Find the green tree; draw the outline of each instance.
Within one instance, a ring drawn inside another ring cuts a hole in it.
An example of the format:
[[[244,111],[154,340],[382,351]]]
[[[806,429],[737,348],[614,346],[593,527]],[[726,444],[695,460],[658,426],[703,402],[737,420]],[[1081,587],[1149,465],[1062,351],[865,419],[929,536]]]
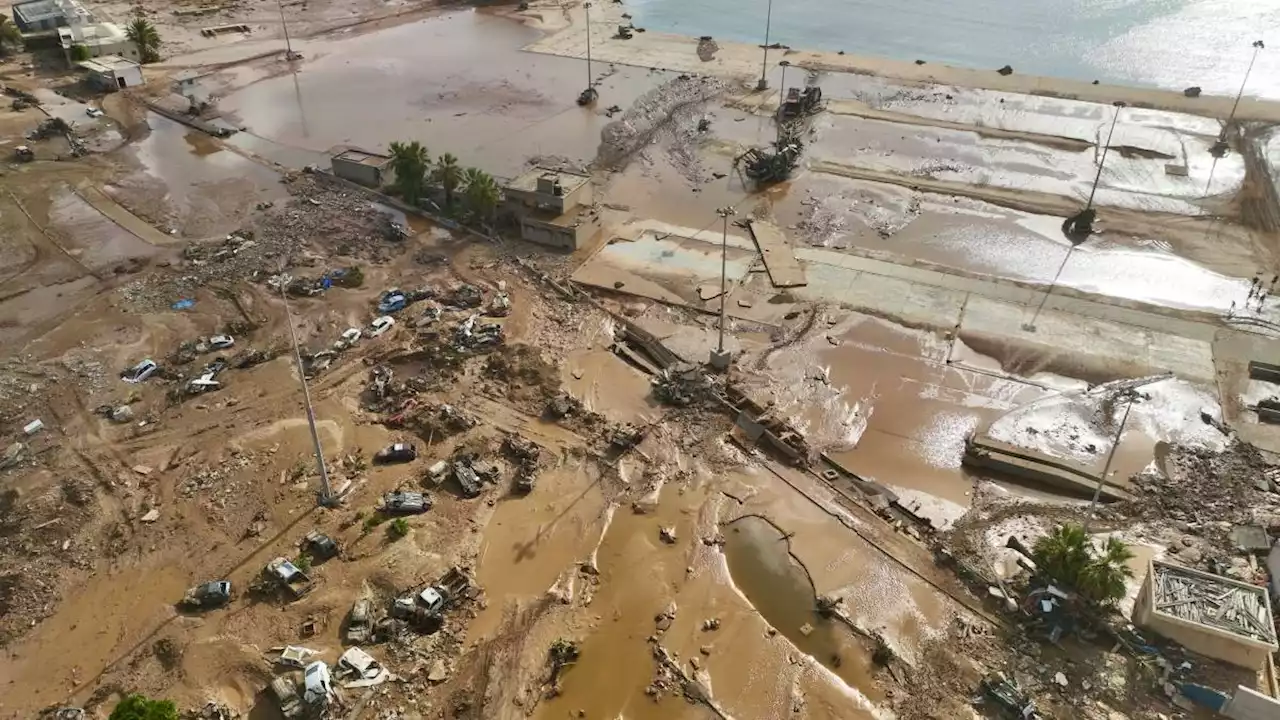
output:
[[[404,200],[415,207],[423,198],[430,159],[428,151],[418,140],[406,143],[392,142],[389,147],[392,158],[392,169],[394,173],[396,186]]]
[[[408,522],[405,518],[397,518],[392,521],[388,527],[388,533],[392,540],[397,540],[407,535],[410,528]]]
[[[118,704],[109,716],[109,720],[178,720],[179,715],[175,704],[168,700],[152,700],[138,694],[131,694]]]
[[[463,191],[463,197],[467,210],[476,218],[491,221],[494,213],[501,198],[501,191],[496,181],[488,174],[476,168],[467,168],[464,172],[462,177]]]
[[[20,30],[5,17],[0,14],[0,56],[7,55],[11,50],[22,47],[24,41]]]
[[[160,60],[159,48],[162,41],[154,25],[144,18],[135,18],[126,27],[126,36],[137,47],[142,63],[149,63]]]
[[[453,207],[454,194],[462,182],[463,178],[463,169],[458,164],[457,158],[450,153],[445,153],[439,157],[432,172],[432,180],[442,187],[445,197],[445,206],[447,211]]]
[[[1086,596],[1102,604],[1111,604],[1124,597],[1126,590],[1126,580],[1132,576],[1132,570],[1127,563],[1135,556],[1126,544],[1116,538],[1112,537],[1106,541],[1101,553],[1094,556],[1078,576],[1078,589]]]
[[[1049,534],[1037,540],[1033,549],[1033,558],[1043,574],[1055,581],[1076,591],[1084,598],[1102,604],[1111,604],[1123,597],[1126,591],[1125,580],[1133,574],[1126,562],[1135,556],[1126,544],[1115,538],[1109,538],[1100,553],[1096,551],[1085,529],[1080,525],[1069,523],[1057,527]]]
[[[73,44],[70,49],[70,55],[73,62],[82,62],[90,59],[91,55],[89,48],[82,44]]]

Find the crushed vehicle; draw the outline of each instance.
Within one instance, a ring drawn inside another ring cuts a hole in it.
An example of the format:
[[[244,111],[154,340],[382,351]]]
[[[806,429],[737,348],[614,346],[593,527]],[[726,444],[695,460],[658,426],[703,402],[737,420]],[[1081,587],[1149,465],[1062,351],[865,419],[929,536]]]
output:
[[[1034,703],[1018,684],[1001,673],[997,672],[985,676],[980,683],[981,695],[975,700],[977,704],[988,701],[993,702],[999,709],[1003,716],[1020,720],[1040,720],[1041,716],[1036,709]]]
[[[229,335],[216,335],[208,338],[208,347],[212,350],[220,350],[232,347],[236,343],[233,337]]]
[[[472,587],[472,581],[468,573],[456,566],[451,568],[436,582],[415,593],[400,597],[394,600],[392,606],[392,616],[409,622],[428,630],[438,628],[443,613],[468,594]]]
[[[344,331],[340,336],[339,340],[334,343],[334,349],[346,349],[356,344],[362,338],[362,331],[358,328],[351,327]]]
[[[485,314],[492,317],[505,317],[510,314],[512,305],[509,295],[504,292],[495,295],[488,304],[485,310]]]
[[[430,497],[422,493],[397,491],[385,494],[380,510],[388,514],[419,514],[424,513],[431,509],[433,503]]]
[[[286,720],[294,720],[303,717],[306,711],[302,698],[299,694],[296,681],[291,672],[274,678],[269,685],[269,693],[279,708],[281,716]]]
[[[223,606],[232,599],[232,584],[226,580],[203,583],[188,590],[181,602],[182,607],[189,609],[209,609]]]
[[[158,365],[152,360],[147,358],[123,372],[121,376],[125,382],[134,384],[143,382],[153,375],[158,369]]]
[[[494,323],[482,323],[478,322],[480,315],[474,314],[458,325],[455,333],[455,342],[457,346],[466,349],[476,349],[494,346],[502,342],[502,325]]]
[[[273,587],[282,590],[294,600],[302,598],[312,590],[314,586],[312,579],[303,571],[286,558],[282,557],[277,557],[267,564],[263,571],[263,579]]]
[[[441,298],[445,305],[458,308],[467,309],[479,307],[483,300],[483,294],[480,288],[470,284],[462,284],[450,292],[447,297]]]
[[[464,497],[473,498],[479,496],[482,486],[478,475],[472,466],[470,457],[463,457],[455,461],[453,465],[453,475],[459,486]]]
[[[377,308],[378,312],[383,315],[387,315],[404,309],[408,304],[408,296],[398,289],[391,289],[383,293],[378,301]]]
[[[414,327],[419,328],[427,327],[435,323],[441,317],[441,308],[432,302],[424,308],[417,319],[413,323]]]
[[[549,400],[545,410],[545,415],[550,418],[557,420],[565,418],[580,412],[583,408],[582,402],[569,393],[562,391]]]
[[[348,644],[357,645],[369,642],[373,636],[373,629],[376,623],[372,613],[373,607],[372,600],[366,597],[356,601],[350,612],[345,634],[345,639]]]
[[[378,337],[390,330],[395,324],[394,318],[384,315],[373,320],[371,324],[369,333],[371,337]]]
[[[14,150],[13,156],[16,161],[21,162],[29,162],[35,160],[35,153],[28,145],[19,145]]]
[[[409,443],[395,443],[380,450],[375,454],[373,459],[376,464],[385,464],[410,462],[416,459],[416,446]]]
[[[613,424],[606,430],[606,437],[609,443],[610,449],[616,452],[628,450],[635,447],[643,440],[647,433],[646,429],[637,427],[629,423]]]
[[[531,492],[534,487],[540,454],[539,446],[516,434],[506,436],[503,445],[503,451],[516,463],[515,482],[514,486],[517,492],[526,493]]]
[[[391,385],[391,381],[394,376],[394,371],[390,368],[384,365],[377,365],[370,372],[371,382],[369,390],[375,398],[381,400],[386,398]]]
[[[332,538],[316,530],[311,530],[304,538],[302,545],[304,550],[314,561],[324,561],[340,555],[340,547]]]
[[[303,702],[312,706],[326,705],[335,697],[330,669],[324,661],[316,661],[306,667],[303,672]]]

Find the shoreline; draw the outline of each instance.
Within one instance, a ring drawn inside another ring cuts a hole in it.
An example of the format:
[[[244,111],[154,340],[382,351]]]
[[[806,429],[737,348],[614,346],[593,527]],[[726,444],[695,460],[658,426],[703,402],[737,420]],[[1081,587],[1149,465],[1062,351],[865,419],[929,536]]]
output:
[[[1229,115],[1235,98],[1205,94],[1192,99],[1180,91],[1109,84],[1021,74],[1000,75],[997,71],[907,61],[827,51],[770,48],[768,63],[770,77],[777,74],[779,60],[786,59],[793,69],[871,76],[918,86],[977,89],[1106,104],[1122,101],[1134,108],[1169,111],[1222,119]],[[762,68],[762,46],[717,39],[718,48],[711,59],[703,62],[698,55],[699,38],[651,31],[636,33],[629,41],[613,38],[618,26],[628,24],[625,4],[593,4],[591,44],[592,61],[732,78],[748,81],[758,78]],[[579,4],[571,8],[531,4],[528,11],[509,10],[508,17],[548,32],[546,36],[524,47],[525,52],[586,59],[585,12]],[[1280,101],[1244,96],[1235,113],[1236,121],[1280,122]],[[771,78],[769,92],[778,92]],[[748,94],[756,93],[752,84]]]

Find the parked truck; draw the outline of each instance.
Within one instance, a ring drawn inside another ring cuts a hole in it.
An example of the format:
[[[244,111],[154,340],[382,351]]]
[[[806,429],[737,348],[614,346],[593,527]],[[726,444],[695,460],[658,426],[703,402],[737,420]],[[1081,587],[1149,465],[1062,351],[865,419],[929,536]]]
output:
[[[263,574],[264,579],[296,600],[304,596],[313,589],[313,582],[307,574],[287,559],[283,557],[277,557],[265,566]]]
[[[438,627],[442,614],[461,598],[468,595],[473,583],[467,571],[455,566],[448,571],[436,582],[416,593],[397,598],[392,604],[392,616],[407,621],[420,628]]]

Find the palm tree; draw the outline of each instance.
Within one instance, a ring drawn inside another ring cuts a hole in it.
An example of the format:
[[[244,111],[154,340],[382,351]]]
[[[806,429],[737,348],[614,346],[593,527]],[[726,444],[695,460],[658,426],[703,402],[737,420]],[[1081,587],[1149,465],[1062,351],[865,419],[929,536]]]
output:
[[[483,171],[476,168],[467,168],[464,172],[462,177],[464,201],[469,212],[479,219],[491,221],[493,215],[501,198],[501,190],[493,177]]]
[[[135,18],[126,27],[126,36],[137,47],[143,63],[157,62],[160,58],[159,51],[161,39],[154,25],[144,18]]]
[[[0,14],[0,56],[7,55],[11,49],[23,46],[23,38],[20,30],[5,17]]]
[[[392,167],[395,177],[395,184],[404,200],[412,205],[417,206],[424,195],[427,171],[430,164],[430,155],[426,147],[416,140],[407,143],[392,142],[389,147],[392,158]]]
[[[1075,590],[1084,598],[1102,604],[1111,604],[1123,597],[1126,591],[1125,580],[1133,574],[1126,562],[1135,556],[1126,544],[1114,537],[1108,538],[1099,555],[1082,525],[1064,524],[1038,540],[1033,549],[1034,559],[1041,571],[1049,578]]]
[[[1110,537],[1104,546],[1101,554],[1093,558],[1082,570],[1078,578],[1078,588],[1082,594],[1101,604],[1111,604],[1126,596],[1126,579],[1132,577],[1133,573],[1127,563],[1135,556],[1126,544],[1114,537]]]
[[[442,187],[445,197],[445,206],[446,210],[452,209],[454,193],[461,183],[463,176],[463,170],[457,163],[457,158],[450,153],[445,153],[439,157],[432,173],[432,179]]]
[[[1047,535],[1038,539],[1033,547],[1033,557],[1038,567],[1045,575],[1054,580],[1073,587],[1078,576],[1091,559],[1088,536],[1081,525],[1068,523],[1057,527]]]

